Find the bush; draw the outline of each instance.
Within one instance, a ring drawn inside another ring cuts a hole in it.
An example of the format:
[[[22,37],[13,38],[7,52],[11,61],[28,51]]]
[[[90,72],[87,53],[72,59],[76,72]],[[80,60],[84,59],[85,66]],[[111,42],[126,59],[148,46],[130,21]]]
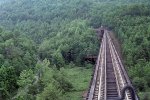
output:
[[[140,94],[139,92],[140,100],[150,100],[150,93],[148,92],[141,92]]]
[[[133,84],[138,91],[145,91],[147,87],[147,83],[144,79],[144,78],[135,77],[133,80]]]
[[[56,88],[53,84],[49,84],[48,86],[44,88],[44,91],[40,94],[38,94],[37,99],[38,100],[61,100],[60,97],[61,93],[59,89]]]
[[[58,73],[53,76],[53,77],[55,81],[54,82],[54,83],[58,89],[60,89],[63,93],[68,92],[72,90],[73,86],[71,83],[72,82],[69,82],[65,75],[62,73]]]

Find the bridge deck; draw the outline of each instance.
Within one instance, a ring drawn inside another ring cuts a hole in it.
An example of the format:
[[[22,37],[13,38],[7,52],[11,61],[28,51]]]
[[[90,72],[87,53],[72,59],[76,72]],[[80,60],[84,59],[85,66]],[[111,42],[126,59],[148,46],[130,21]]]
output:
[[[108,30],[105,30],[104,35],[102,39],[100,50],[98,57],[96,66],[95,71],[94,73],[92,82],[90,88],[87,98],[87,100],[120,100],[119,97],[120,99],[122,95],[121,94],[124,87],[128,85],[132,86],[132,85],[126,72],[115,48],[114,44],[113,44],[111,39],[107,31]],[[124,100],[133,100],[133,94],[131,98],[131,93],[129,90],[125,92],[125,96]],[[134,95],[136,99],[137,100],[138,100],[137,95]]]

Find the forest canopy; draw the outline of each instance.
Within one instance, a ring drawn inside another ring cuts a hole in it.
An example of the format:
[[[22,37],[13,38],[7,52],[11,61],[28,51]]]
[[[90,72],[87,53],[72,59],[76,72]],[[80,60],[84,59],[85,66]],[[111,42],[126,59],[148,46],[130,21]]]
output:
[[[150,90],[150,19],[150,0],[4,0],[6,1],[0,0],[0,99],[8,99],[12,98],[15,100],[41,100],[45,99],[52,100],[70,100],[70,96],[75,100],[79,100],[83,92],[88,88],[88,84],[90,80],[92,71],[92,65],[83,61],[83,58],[89,55],[97,55],[98,53],[100,43],[99,42],[94,29],[99,27],[102,25],[110,29],[115,32],[115,34],[119,40],[121,45],[124,62],[129,75],[138,93],[144,97],[145,93]],[[74,77],[75,79],[70,78],[70,76]],[[81,84],[76,83],[81,81]]]

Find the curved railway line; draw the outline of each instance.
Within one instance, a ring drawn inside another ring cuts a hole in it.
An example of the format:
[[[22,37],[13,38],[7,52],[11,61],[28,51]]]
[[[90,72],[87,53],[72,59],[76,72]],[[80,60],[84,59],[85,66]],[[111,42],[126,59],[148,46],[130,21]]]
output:
[[[96,65],[95,70],[91,84],[88,94],[86,99],[89,100],[138,100],[138,98],[136,94],[135,93],[134,89],[132,87],[131,83],[123,65],[118,54],[112,41],[106,29],[105,31],[102,40],[102,41],[99,53],[97,60],[97,64]],[[124,89],[124,87],[128,87],[128,86],[131,88]],[[123,94],[123,89],[126,92],[124,93]],[[124,94],[124,98],[123,96]]]

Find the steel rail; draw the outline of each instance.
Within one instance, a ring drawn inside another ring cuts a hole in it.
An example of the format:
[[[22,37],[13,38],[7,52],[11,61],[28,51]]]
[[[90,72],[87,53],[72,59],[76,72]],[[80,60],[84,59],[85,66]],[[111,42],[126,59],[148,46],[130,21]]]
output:
[[[101,54],[102,54],[103,47],[104,45],[103,46],[104,40],[105,39],[102,39],[102,43],[100,47],[99,54],[97,59],[96,66],[93,78],[92,82],[88,96],[86,99],[89,100],[93,100],[94,96],[94,93],[96,85],[97,77],[99,69],[100,66],[99,66]]]
[[[114,67],[113,66],[114,69],[116,80],[120,80],[118,81],[117,82],[117,86],[118,94],[121,95],[120,91],[121,89],[120,88],[120,84],[119,86],[120,82],[123,82],[121,80],[123,79],[119,78],[121,77],[116,74],[119,72],[118,69],[116,69],[115,65],[116,67],[116,61],[114,60],[117,60],[113,57],[114,55],[114,53],[112,51],[112,46],[109,45],[110,49],[111,56],[113,65]],[[110,39],[107,40],[110,41]]]
[[[103,93],[104,92],[101,90],[105,90],[101,88],[104,88],[102,86],[104,85],[102,84],[103,82],[102,83],[103,77],[104,61],[103,56],[105,54],[105,50],[102,51],[101,59],[102,61],[101,60],[100,73],[100,77],[99,84],[100,82],[99,87],[98,100],[102,99]],[[102,42],[103,48],[105,48],[105,41]]]
[[[107,77],[106,72],[107,74],[106,69],[106,38],[107,38],[105,34],[104,33],[104,37],[105,43],[104,41],[105,45],[104,43],[105,47],[105,67],[104,65],[105,71],[105,91],[104,100],[108,99],[107,98],[107,94],[106,96],[107,92],[107,87],[106,80],[107,82]]]
[[[123,75],[124,75],[123,73],[125,72],[122,72],[121,66],[120,66],[121,64],[120,64],[119,59],[121,58],[119,56],[117,56],[118,53],[116,51],[115,47],[114,47],[114,44],[112,42],[111,39],[109,35],[107,35],[108,40],[109,39],[109,42],[111,47],[111,51],[112,51],[113,58],[114,57],[115,61],[114,61],[116,63],[116,66],[113,67],[116,67],[116,68],[119,73],[118,75],[120,75],[121,83],[117,85],[120,85],[120,86],[118,86],[120,91],[119,91],[119,95],[120,94],[122,89],[123,89],[123,87],[125,87],[127,83],[126,83],[126,78],[125,79]],[[126,94],[126,100],[131,100],[129,99],[130,96],[129,96],[129,94],[127,94],[127,92],[125,93]],[[117,73],[117,72],[116,72]],[[117,75],[117,74],[116,75]],[[116,76],[117,77],[117,76]],[[118,80],[117,80],[118,81]]]
[[[114,100],[120,100],[119,98],[122,97],[122,93],[125,93],[125,99],[123,100],[132,100],[131,95],[129,90],[122,92],[123,89],[124,91],[124,87],[129,86],[133,87],[125,69],[123,65],[116,49],[111,38],[106,30],[105,31],[102,40],[100,48],[99,53],[97,60],[95,69],[91,85],[89,91],[89,92],[86,99],[89,100],[110,100],[111,95],[115,94],[113,92],[114,90],[116,94],[115,95],[116,99]],[[115,89],[109,88],[110,86],[114,86]],[[137,94],[136,96],[136,100],[138,100]],[[111,83],[109,82],[115,82],[116,83]],[[112,74],[114,76],[109,76]],[[112,72],[109,71],[112,70]],[[108,95],[109,97],[109,98],[107,97]],[[112,89],[111,91],[109,90]],[[112,79],[110,79],[111,77]],[[113,81],[111,80],[113,79]],[[110,93],[112,94],[109,94]],[[118,94],[118,97],[117,96]],[[133,98],[133,95],[132,96]]]
[[[124,87],[128,86],[129,86],[133,87],[126,71],[126,70],[123,65],[117,51],[115,48],[115,47],[112,41],[111,40],[110,36],[108,35],[109,40],[110,39],[112,47],[113,47],[114,51],[115,54],[117,59],[118,63],[117,63],[120,69],[121,73],[120,75],[124,78],[121,79],[124,79],[123,86],[123,87],[121,87],[120,93]],[[125,94],[126,100],[131,100],[132,98],[130,97],[134,96],[129,92],[129,90],[125,91]],[[135,95],[136,99],[137,100],[139,99],[137,95]],[[135,93],[135,90],[134,91]],[[131,95],[132,95],[132,96],[131,96]]]

